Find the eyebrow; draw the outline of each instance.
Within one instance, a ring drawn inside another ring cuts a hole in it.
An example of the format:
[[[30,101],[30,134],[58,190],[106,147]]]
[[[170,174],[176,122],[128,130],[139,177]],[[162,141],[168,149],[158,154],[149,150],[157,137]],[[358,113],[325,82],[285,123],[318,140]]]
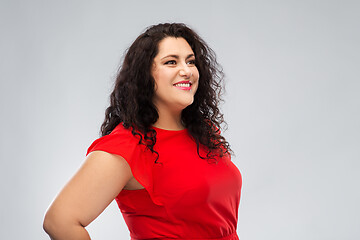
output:
[[[168,55],[162,58],[161,59],[161,60],[166,58],[171,57],[178,59],[179,59],[179,56],[177,55],[175,55],[171,54],[173,55]],[[196,55],[193,54],[190,54],[185,58],[187,59]]]

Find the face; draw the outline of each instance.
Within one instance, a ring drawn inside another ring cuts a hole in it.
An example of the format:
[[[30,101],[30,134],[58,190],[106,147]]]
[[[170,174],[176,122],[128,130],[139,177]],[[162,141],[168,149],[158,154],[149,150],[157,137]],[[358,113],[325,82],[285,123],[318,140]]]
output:
[[[190,46],[184,38],[167,37],[160,41],[158,47],[158,53],[154,58],[151,72],[155,82],[155,93],[153,101],[158,110],[165,108],[171,111],[183,110],[193,102],[195,93],[198,87],[199,73],[197,68],[195,65],[195,56]]]

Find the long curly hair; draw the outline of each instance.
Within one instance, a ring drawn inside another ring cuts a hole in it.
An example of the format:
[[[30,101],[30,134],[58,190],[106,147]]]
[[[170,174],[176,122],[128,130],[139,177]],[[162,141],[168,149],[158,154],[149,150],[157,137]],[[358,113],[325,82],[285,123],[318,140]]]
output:
[[[221,112],[218,107],[220,100],[221,102],[222,83],[224,76],[222,69],[216,60],[216,56],[212,49],[192,30],[183,23],[164,23],[148,27],[133,43],[128,49],[125,55],[123,62],[118,71],[114,88],[110,96],[110,105],[106,110],[105,115],[105,119],[101,126],[101,136],[109,135],[113,129],[121,122],[125,128],[131,129],[133,136],[139,136],[139,144],[145,144],[153,153],[157,154],[156,162],[159,155],[153,148],[156,142],[156,131],[151,127],[157,120],[159,116],[155,106],[152,100],[154,95],[155,81],[151,74],[151,69],[154,57],[157,55],[159,42],[167,37],[184,38],[188,43],[194,52],[196,59],[196,66],[200,75],[198,88],[195,94],[193,103],[187,107],[182,111],[181,118],[182,122],[197,145],[197,152],[200,157],[204,159],[214,159],[215,156],[222,156],[232,153],[229,144],[224,137],[220,134],[221,124],[225,123]],[[199,151],[200,147],[206,150],[206,156],[201,156]]]

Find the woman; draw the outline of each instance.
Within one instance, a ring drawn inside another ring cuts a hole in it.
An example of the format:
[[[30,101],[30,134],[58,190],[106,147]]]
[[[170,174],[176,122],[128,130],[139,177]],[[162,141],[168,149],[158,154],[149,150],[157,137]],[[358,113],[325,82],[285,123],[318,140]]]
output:
[[[94,141],[88,150],[85,163],[59,194],[47,211],[44,221],[44,230],[54,239],[90,239],[85,227],[103,211],[114,198],[117,202],[130,231],[131,239],[238,239],[236,228],[241,185],[241,175],[230,159],[230,150],[228,142],[220,134],[220,125],[224,120],[218,108],[222,75],[218,68],[213,52],[198,35],[184,24],[173,23],[151,26],[135,40],[128,50],[118,74],[104,122],[101,127],[102,137]]]

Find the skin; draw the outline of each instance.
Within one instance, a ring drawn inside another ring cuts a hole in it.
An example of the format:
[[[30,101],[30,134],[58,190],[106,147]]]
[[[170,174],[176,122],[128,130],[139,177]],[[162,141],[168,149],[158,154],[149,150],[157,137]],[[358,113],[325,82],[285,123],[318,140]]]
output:
[[[85,227],[95,219],[111,202],[124,187],[128,181],[132,178],[130,167],[124,159],[117,155],[111,154],[101,151],[95,151],[89,154],[83,165],[57,196],[49,208],[44,219],[44,229],[52,239],[90,239]]]
[[[190,46],[184,38],[168,37],[159,42],[159,51],[153,62],[152,75],[155,80],[155,96],[153,100],[159,114],[159,119],[153,126],[170,130],[174,130],[185,129],[181,121],[181,111],[193,102],[195,93],[198,87],[199,72],[195,64],[195,56]],[[182,90],[173,85],[181,81],[188,81],[192,83],[191,90]]]
[[[55,199],[47,211],[45,215],[43,226],[45,230],[53,240],[91,239],[85,228],[88,225],[109,205],[122,189],[127,189],[134,190],[144,188],[135,179],[127,162],[121,156],[101,151],[93,151],[88,155],[80,169],[65,186]],[[151,73],[155,80],[155,95],[153,101],[159,113],[159,119],[153,126],[170,130],[177,130],[185,128],[181,122],[181,111],[193,102],[194,96],[198,86],[199,73],[194,63],[195,57],[191,48],[187,42],[182,38],[167,37],[159,43],[159,53],[154,59]],[[192,83],[191,90],[181,90],[173,85],[180,81],[187,81]]]

